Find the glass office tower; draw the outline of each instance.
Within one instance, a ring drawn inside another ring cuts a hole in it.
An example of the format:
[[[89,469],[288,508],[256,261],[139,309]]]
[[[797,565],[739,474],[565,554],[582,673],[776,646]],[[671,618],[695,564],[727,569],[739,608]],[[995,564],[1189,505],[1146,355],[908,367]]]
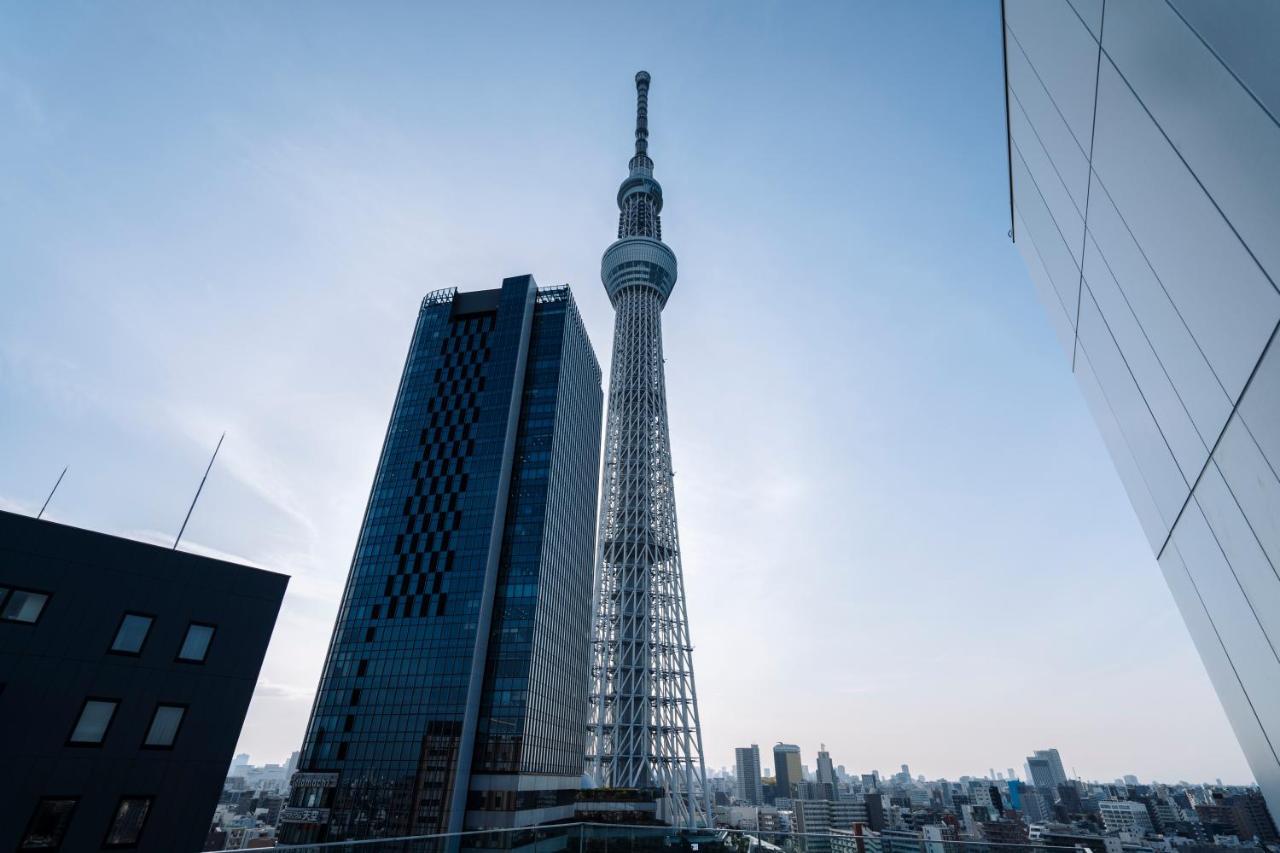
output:
[[[436,291],[423,300],[311,717],[280,836],[287,843],[375,838],[533,824],[572,816],[585,746],[594,541],[602,409],[601,373],[568,287],[538,289],[531,276],[504,279],[501,289],[471,293]]]
[[[1004,30],[1014,237],[1037,285],[1155,554],[1270,807],[1280,814],[1280,436],[1280,348],[1274,344],[1280,313],[1280,56],[1280,4],[1261,2],[1212,3],[1205,0],[1006,0]]]

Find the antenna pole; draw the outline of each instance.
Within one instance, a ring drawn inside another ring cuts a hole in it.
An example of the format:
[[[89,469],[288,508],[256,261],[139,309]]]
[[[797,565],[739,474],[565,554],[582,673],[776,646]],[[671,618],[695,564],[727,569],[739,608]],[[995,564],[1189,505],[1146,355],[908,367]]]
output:
[[[196,492],[174,544],[173,550],[177,550],[179,544],[182,536],[203,488],[218,452],[225,437],[225,430],[220,437],[212,456]]]
[[[37,516],[37,521],[41,518],[48,505],[61,482],[69,466],[64,466],[64,467],[42,507]]]

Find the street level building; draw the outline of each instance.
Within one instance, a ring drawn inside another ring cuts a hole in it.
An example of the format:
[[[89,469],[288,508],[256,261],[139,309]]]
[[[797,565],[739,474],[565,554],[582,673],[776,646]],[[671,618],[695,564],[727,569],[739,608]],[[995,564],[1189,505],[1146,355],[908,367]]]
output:
[[[286,843],[350,840],[527,825],[569,817],[580,785],[586,728],[592,564],[602,401],[599,368],[568,287],[540,289],[528,275],[505,279],[499,289],[478,292],[436,291],[423,299],[292,787],[290,805],[282,812],[280,837]]]
[[[1155,832],[1155,828],[1146,806],[1140,802],[1128,800],[1104,800],[1099,803],[1099,810],[1107,832],[1116,832],[1125,831],[1143,833]]]
[[[238,739],[288,581],[285,575],[0,511],[0,793],[0,849],[56,849],[76,851],[119,847],[159,853],[201,850]]]
[[[1280,75],[1273,35],[1280,31],[1280,5],[1272,3],[1084,2],[1077,0],[1007,0],[1003,7],[1013,237],[1021,251],[1141,524],[1256,778],[1273,812],[1280,812],[1280,499],[1280,266]]]
[[[819,799],[796,799],[793,803],[794,831],[798,836],[799,847],[807,853],[828,853],[832,850],[830,838],[831,830],[850,830],[863,814],[854,802]]]

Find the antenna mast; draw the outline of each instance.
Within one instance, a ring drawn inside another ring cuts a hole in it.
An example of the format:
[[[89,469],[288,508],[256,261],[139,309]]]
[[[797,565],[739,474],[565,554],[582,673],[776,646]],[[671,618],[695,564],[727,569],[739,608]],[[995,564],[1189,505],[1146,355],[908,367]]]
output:
[[[218,441],[212,456],[196,492],[174,544],[173,550],[177,550],[179,544],[188,522],[194,509],[225,436],[224,430]]]
[[[64,467],[42,507],[37,516],[37,520],[42,519],[43,514],[66,473],[69,467],[70,466],[64,466]]]

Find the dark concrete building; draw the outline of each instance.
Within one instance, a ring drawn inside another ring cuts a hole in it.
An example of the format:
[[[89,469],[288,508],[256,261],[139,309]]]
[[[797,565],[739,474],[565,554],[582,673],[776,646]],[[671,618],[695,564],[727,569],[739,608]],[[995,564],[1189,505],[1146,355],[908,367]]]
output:
[[[603,399],[600,370],[568,288],[538,289],[531,275],[505,279],[500,289],[463,293],[450,289],[428,294],[421,306],[302,751],[289,806],[283,812],[279,838],[286,843],[406,836],[467,829],[522,826],[571,817],[581,780],[586,733],[594,545]]]
[[[0,849],[81,851],[120,848],[169,853],[201,850],[245,716],[288,580],[287,576],[0,511],[0,791]]]

